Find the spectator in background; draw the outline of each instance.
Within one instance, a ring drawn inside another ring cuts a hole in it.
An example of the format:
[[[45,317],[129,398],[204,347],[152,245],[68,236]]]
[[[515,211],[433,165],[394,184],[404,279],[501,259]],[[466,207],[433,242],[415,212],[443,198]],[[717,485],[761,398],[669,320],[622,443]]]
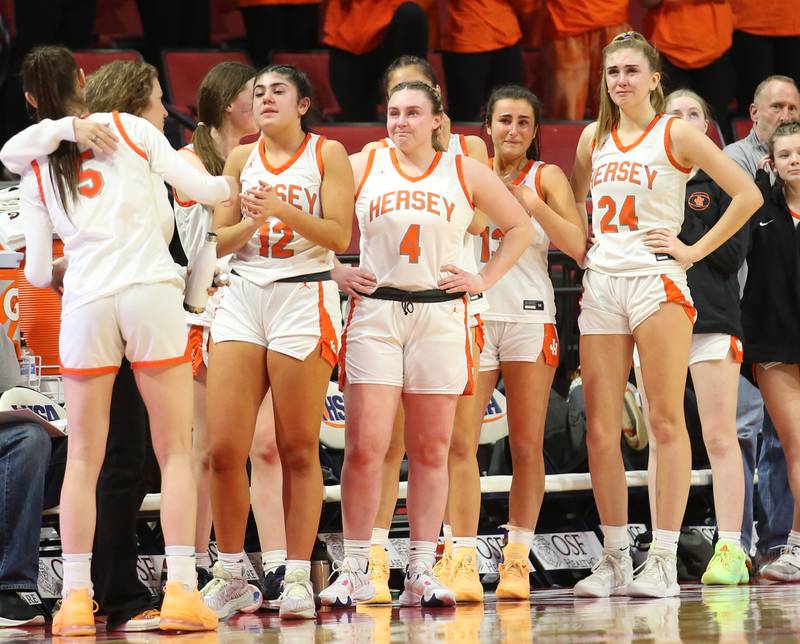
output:
[[[522,35],[518,13],[531,13],[535,0],[464,0],[452,1],[438,0],[441,19],[441,44],[450,115],[454,121],[480,121],[482,107],[492,88],[499,85],[513,84],[522,85],[524,78],[521,41]]]
[[[238,0],[238,6],[241,11],[247,34],[247,51],[256,69],[271,64],[271,51],[290,50],[306,50],[319,48],[319,28],[321,0]]]
[[[164,49],[201,49],[210,47],[210,0],[136,0],[145,38],[145,45],[142,51],[146,60],[157,67],[161,67],[161,54]]]
[[[793,79],[800,86],[800,3],[796,0],[730,0],[734,15],[733,58],[737,76],[736,83],[737,113],[743,116],[748,115],[748,107],[758,84],[765,78],[772,75],[784,75]]]
[[[602,49],[617,35],[629,29],[628,20],[628,0],[548,0],[547,5],[548,15],[546,19],[542,50],[544,62],[543,69],[546,69],[543,118],[579,120],[586,117],[587,108],[591,118],[597,114],[599,103],[599,90],[602,73]]]
[[[670,91],[680,88],[692,89],[702,96],[710,106],[712,118],[717,122],[726,141],[734,140],[728,116],[728,104],[733,95],[734,72],[728,51],[732,46],[733,14],[727,0],[639,0],[648,10],[644,24],[644,34],[656,47],[662,55],[664,82]]]
[[[370,0],[329,0],[323,24],[323,43],[330,48],[329,74],[332,87],[341,108],[340,121],[372,121],[377,119],[377,106],[384,98],[380,82],[384,70],[392,60],[406,54],[426,58],[428,46],[428,18],[424,9],[430,6],[430,2],[415,2],[400,0],[384,0],[377,2]]]

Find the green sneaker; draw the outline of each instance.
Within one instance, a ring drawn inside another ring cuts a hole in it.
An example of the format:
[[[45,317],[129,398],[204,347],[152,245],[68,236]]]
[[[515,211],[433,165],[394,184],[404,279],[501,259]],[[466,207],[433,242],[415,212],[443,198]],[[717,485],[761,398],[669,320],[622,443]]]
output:
[[[717,585],[732,585],[749,583],[749,575],[746,564],[746,556],[744,551],[740,546],[724,540],[720,540],[716,543],[715,551],[701,579],[702,584]]]

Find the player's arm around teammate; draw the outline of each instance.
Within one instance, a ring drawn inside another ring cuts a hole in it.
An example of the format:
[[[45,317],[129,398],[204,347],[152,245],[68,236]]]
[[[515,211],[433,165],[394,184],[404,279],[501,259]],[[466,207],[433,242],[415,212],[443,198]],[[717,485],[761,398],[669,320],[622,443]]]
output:
[[[333,251],[343,251],[349,243],[354,193],[352,172],[343,146],[308,132],[307,113],[311,106],[311,88],[306,76],[290,66],[272,66],[258,73],[254,89],[253,111],[262,136],[255,144],[234,149],[228,158],[224,174],[242,177],[243,193],[233,206],[214,210],[219,255],[231,253],[232,283],[223,298],[212,325],[213,345],[209,362],[207,417],[212,466],[211,493],[215,531],[227,577],[216,586],[234,583],[240,596],[248,594],[243,576],[243,545],[249,502],[246,462],[252,441],[257,411],[267,389],[272,391],[278,448],[283,470],[283,498],[288,555],[281,616],[310,618],[315,615],[309,560],[319,521],[323,489],[318,454],[319,425],[327,385],[338,348],[340,311],[337,291],[330,277]],[[220,592],[221,604],[229,607],[224,592]]]
[[[605,557],[593,575],[576,586],[576,594],[604,595],[628,592],[660,596],[677,594],[674,553],[688,495],[690,479],[690,449],[683,416],[683,397],[694,314],[685,280],[685,267],[710,253],[739,229],[762,201],[753,183],[706,137],[682,121],[661,116],[664,106],[657,52],[641,35],[629,32],[616,37],[604,50],[600,116],[581,135],[571,182],[576,202],[580,202],[591,187],[594,205],[592,226],[596,242],[588,252],[581,315],[581,364],[587,407],[589,459],[595,497],[605,535]],[[630,369],[634,337],[640,352],[644,382],[650,394],[651,428],[659,444],[657,486],[659,529],[646,567],[632,584],[627,547],[627,489],[619,444],[619,423],[624,392]],[[701,167],[732,197],[731,206],[704,237],[689,248],[676,238],[682,219],[686,177],[694,165]]]

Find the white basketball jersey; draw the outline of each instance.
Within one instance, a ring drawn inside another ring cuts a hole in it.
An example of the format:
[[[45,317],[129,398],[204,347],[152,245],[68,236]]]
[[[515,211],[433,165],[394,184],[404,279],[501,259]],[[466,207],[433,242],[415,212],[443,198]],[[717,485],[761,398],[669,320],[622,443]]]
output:
[[[537,220],[531,216],[530,221],[535,231],[535,238],[512,267],[487,293],[489,300],[489,310],[481,316],[487,320],[535,323],[555,323],[555,306],[553,286],[548,273],[548,253],[550,240]],[[503,235],[502,231],[491,222],[474,242],[474,256],[480,266],[487,263],[500,245]],[[514,181],[514,185],[524,185],[535,191],[541,200],[545,200],[540,184],[541,173],[546,163],[530,160]]]
[[[174,191],[174,219],[180,241],[190,267],[205,242],[207,233],[211,230],[213,222],[213,208],[204,205],[192,200],[182,201]],[[199,314],[186,313],[187,324],[210,326],[213,319],[214,312],[221,297],[221,292],[219,291],[210,297],[203,313]],[[228,272],[231,254],[217,259],[217,266],[221,272]],[[194,147],[190,144],[184,148],[194,153]]]
[[[232,270],[253,283],[264,286],[281,279],[330,270],[333,266],[333,252],[315,244],[291,230],[287,225],[275,218],[269,218],[247,243],[232,256],[230,264]],[[277,169],[269,164],[266,154],[265,140],[261,138],[254,147],[242,171],[240,179],[243,193],[263,181],[271,185],[277,196],[310,216],[322,218],[320,190],[324,171],[321,150],[325,138],[309,132],[293,157]]]
[[[356,195],[355,208],[361,235],[360,268],[376,275],[377,285],[413,291],[437,289],[439,280],[448,274],[441,271],[441,267],[448,264],[459,265],[463,256],[464,236],[473,216],[473,204],[467,192],[461,166],[462,156],[437,152],[429,168],[420,176],[410,177],[401,168],[394,147],[370,151],[364,175]]]
[[[619,139],[615,128],[594,151],[592,157],[591,192],[593,205],[592,228],[597,242],[587,253],[587,267],[606,274],[641,275],[682,272],[685,268],[669,255],[651,253],[643,240],[649,230],[661,228],[679,233],[684,215],[685,186],[691,169],[681,167],[673,157],[670,148],[670,129],[675,117],[657,115],[636,142],[624,146]]]

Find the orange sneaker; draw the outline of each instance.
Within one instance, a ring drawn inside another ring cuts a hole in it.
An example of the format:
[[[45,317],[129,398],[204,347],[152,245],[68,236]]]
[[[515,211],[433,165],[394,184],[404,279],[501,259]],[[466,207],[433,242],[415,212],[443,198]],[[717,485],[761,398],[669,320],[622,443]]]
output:
[[[52,634],[58,636],[91,636],[96,634],[96,630],[94,618],[94,613],[98,608],[97,604],[93,601],[88,588],[77,588],[69,591],[66,598],[61,600],[59,609],[53,618],[52,629]]]
[[[453,555],[452,544],[449,542],[445,541],[444,547],[441,558],[436,562],[432,570],[433,575],[445,586],[449,586],[452,572],[451,568],[452,564],[452,553]]]
[[[500,580],[496,590],[496,599],[507,599],[516,600],[529,599],[530,591],[530,584],[529,577],[530,567],[528,551],[523,544],[510,543],[506,545],[503,551],[503,561],[499,566]]]
[[[212,610],[206,606],[197,590],[189,591],[181,582],[173,581],[166,584],[165,594],[160,613],[160,621],[159,626],[160,630],[181,631],[203,631],[216,630],[218,623],[218,619]]]

